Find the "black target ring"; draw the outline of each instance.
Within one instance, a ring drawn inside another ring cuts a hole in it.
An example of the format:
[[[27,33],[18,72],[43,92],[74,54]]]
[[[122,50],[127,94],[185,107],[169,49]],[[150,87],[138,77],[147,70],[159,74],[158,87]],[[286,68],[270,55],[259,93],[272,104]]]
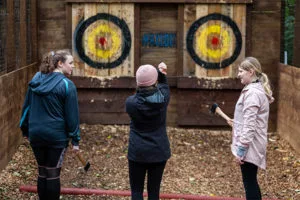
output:
[[[129,54],[131,46],[131,36],[130,31],[126,23],[123,19],[119,19],[118,17],[105,13],[100,13],[96,15],[91,17],[84,21],[80,22],[76,28],[74,35],[74,46],[77,53],[80,59],[90,66],[94,68],[114,68],[120,65],[126,58]],[[122,30],[123,41],[122,52],[120,56],[115,61],[108,63],[102,62],[98,62],[94,61],[88,56],[85,53],[83,45],[83,37],[84,33],[89,26],[97,20],[107,20],[112,22]]]
[[[224,68],[228,66],[234,62],[238,57],[241,51],[242,47],[242,36],[237,25],[236,24],[232,19],[227,16],[217,13],[213,13],[199,19],[192,24],[187,34],[186,41],[187,45],[187,49],[193,60],[199,65],[207,69],[217,69]],[[230,57],[220,62],[207,62],[201,59],[197,54],[194,48],[194,46],[195,34],[199,27],[210,20],[219,20],[223,21],[230,26],[235,37],[235,47],[234,51]]]

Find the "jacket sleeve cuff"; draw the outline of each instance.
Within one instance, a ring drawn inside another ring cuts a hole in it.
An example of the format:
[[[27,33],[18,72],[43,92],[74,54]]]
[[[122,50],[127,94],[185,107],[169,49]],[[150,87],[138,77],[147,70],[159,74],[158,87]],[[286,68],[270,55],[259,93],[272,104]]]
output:
[[[80,137],[80,130],[78,126],[77,129],[73,132],[69,132],[69,134],[68,134],[71,139],[72,139],[71,143],[73,144],[71,145],[78,146],[79,142],[81,138]]]
[[[158,83],[167,83],[167,79],[166,75],[161,72],[158,70],[157,69],[158,73]]]
[[[239,146],[243,147],[247,149],[249,146],[249,144],[245,142],[238,141],[237,144],[237,146]],[[240,138],[240,140],[241,140],[241,139]]]
[[[237,156],[241,158],[244,158],[246,154],[247,150],[247,148],[242,146],[238,146],[237,151]]]
[[[72,140],[71,143],[73,146],[79,146],[79,141]]]

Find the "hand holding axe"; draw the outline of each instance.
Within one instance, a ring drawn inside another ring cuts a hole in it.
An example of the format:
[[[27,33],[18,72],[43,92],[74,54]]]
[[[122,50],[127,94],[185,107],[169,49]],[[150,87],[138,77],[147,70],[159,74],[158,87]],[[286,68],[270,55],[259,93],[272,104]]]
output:
[[[231,118],[226,115],[219,107],[217,103],[215,103],[211,106],[211,110],[210,108],[211,113],[215,114],[216,113],[228,122],[231,121]]]

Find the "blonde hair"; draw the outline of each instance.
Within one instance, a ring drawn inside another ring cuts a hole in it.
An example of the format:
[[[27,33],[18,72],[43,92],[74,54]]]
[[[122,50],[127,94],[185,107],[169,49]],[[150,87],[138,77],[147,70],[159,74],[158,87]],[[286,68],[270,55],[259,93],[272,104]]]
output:
[[[260,82],[261,82],[266,93],[271,96],[272,94],[272,92],[269,79],[267,75],[266,74],[262,72],[261,64],[260,63],[256,58],[252,57],[246,57],[242,62],[239,67],[244,70],[248,71],[251,69],[253,69],[255,72],[255,74],[258,78]]]
[[[53,72],[57,67],[59,61],[61,61],[63,63],[67,60],[67,56],[71,56],[71,53],[67,50],[58,50],[56,51],[51,51],[45,54],[42,59],[40,67],[40,71],[45,74]]]

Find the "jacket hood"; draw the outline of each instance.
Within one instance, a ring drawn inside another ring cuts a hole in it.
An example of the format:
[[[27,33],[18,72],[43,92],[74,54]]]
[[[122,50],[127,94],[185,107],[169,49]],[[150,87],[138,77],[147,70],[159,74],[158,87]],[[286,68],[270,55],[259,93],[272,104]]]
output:
[[[32,91],[40,95],[46,95],[50,92],[51,92],[54,87],[63,79],[66,77],[61,73],[57,72],[47,73],[49,74],[44,74],[40,72],[39,72],[37,73],[36,73],[32,80],[29,83],[29,85]]]
[[[142,107],[145,107],[144,102],[152,104],[151,105],[151,107],[161,107],[165,101],[164,97],[160,90],[157,87],[149,89],[141,88],[138,89],[137,94],[138,98],[140,99],[142,103]]]
[[[253,89],[258,90],[263,93],[265,94],[268,99],[270,104],[275,100],[273,96],[272,95],[271,93],[270,95],[266,93],[264,89],[262,84],[259,82],[254,82],[256,83],[251,83],[247,85],[243,88],[242,92],[247,91],[250,89]]]
[[[149,90],[147,89],[142,88],[144,89],[139,88],[136,94],[136,96],[138,100],[136,105],[137,111],[138,109],[143,116],[144,117],[148,119],[155,118],[160,115],[161,111],[161,109],[165,104],[164,96],[162,94],[158,89],[159,88],[154,88]]]

